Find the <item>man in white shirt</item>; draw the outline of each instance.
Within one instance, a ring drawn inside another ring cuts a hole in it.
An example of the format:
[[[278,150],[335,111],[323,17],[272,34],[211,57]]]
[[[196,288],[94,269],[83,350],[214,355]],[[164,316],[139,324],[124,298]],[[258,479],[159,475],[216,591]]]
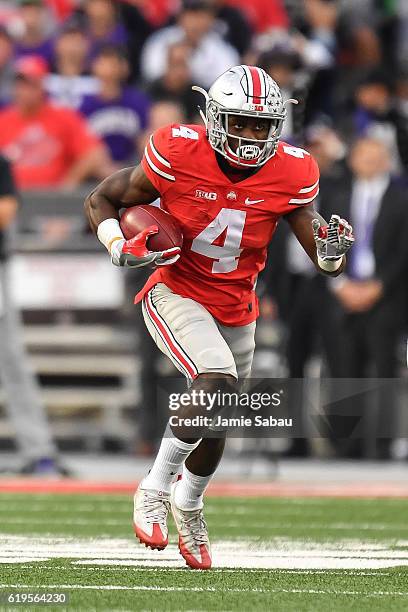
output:
[[[205,88],[209,88],[216,78],[229,68],[240,63],[239,55],[233,47],[222,39],[220,35],[215,31],[215,9],[206,0],[184,0],[182,7],[178,16],[176,25],[164,28],[156,32],[147,40],[142,51],[141,63],[143,80],[149,83],[161,77],[166,69],[167,51],[170,45],[180,41],[184,41],[191,46],[190,68],[193,81]]]
[[[334,283],[334,291],[345,311],[352,313],[363,313],[371,310],[382,296],[384,288],[382,280],[377,277],[376,262],[374,250],[374,231],[385,193],[390,185],[391,179],[390,171],[391,163],[389,151],[381,142],[367,138],[362,138],[355,144],[349,159],[350,168],[353,174],[349,204],[350,208],[351,223],[355,229],[355,252],[349,257],[348,276],[339,284]]]
[[[341,215],[350,219],[354,229],[355,241],[353,250],[349,255],[345,272],[340,282],[331,281],[332,290],[339,308],[339,318],[333,321],[333,342],[337,342],[344,377],[350,379],[369,377],[377,379],[390,379],[398,376],[398,346],[403,331],[406,307],[408,260],[408,198],[406,192],[390,175],[391,159],[389,150],[385,144],[371,138],[361,138],[355,143],[349,158],[350,176],[334,184],[321,209],[325,215],[333,208]],[[370,406],[364,406],[363,400],[349,397],[347,408],[353,407],[354,414],[358,417],[364,417],[364,435],[367,443],[365,449],[357,439],[348,441],[344,448],[346,456],[373,456],[377,458],[388,458],[390,448],[390,441],[395,433],[392,396],[398,384],[391,383],[386,389],[381,389],[383,384],[379,380],[377,400],[370,396]],[[367,426],[371,431],[371,441],[367,435]]]
[[[55,42],[55,71],[47,76],[45,80],[45,87],[51,100],[59,104],[73,108],[78,110],[83,100],[84,96],[96,94],[99,90],[99,86],[98,79],[94,76],[87,74],[87,61],[90,45],[85,33],[77,27],[72,26],[67,28],[60,33]]]

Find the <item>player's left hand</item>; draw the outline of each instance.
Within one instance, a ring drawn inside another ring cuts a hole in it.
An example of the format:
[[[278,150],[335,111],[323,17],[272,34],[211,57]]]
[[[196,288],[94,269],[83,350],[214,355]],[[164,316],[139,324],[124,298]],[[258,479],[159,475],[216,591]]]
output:
[[[314,219],[312,222],[313,233],[319,258],[324,261],[334,261],[343,257],[354,243],[354,237],[352,231],[352,226],[346,220],[341,219],[339,215],[332,215],[328,225],[322,226],[318,219]]]

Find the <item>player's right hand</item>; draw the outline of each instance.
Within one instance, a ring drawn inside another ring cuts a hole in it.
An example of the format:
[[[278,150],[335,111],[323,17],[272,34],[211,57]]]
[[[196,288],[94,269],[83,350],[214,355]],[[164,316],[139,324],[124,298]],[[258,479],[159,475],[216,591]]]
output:
[[[124,267],[135,268],[147,266],[160,266],[173,264],[180,258],[180,247],[175,247],[162,251],[149,251],[146,244],[149,236],[156,234],[159,230],[156,225],[152,225],[141,232],[131,239],[127,240],[116,240],[111,247],[111,260],[114,265]]]

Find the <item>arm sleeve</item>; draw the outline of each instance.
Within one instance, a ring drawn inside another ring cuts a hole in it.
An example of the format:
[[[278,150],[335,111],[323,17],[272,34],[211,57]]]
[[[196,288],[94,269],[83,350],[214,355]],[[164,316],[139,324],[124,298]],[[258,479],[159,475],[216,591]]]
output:
[[[158,130],[151,135],[147,142],[141,164],[147,176],[156,189],[162,195],[168,191],[176,181],[174,169],[172,165],[170,140],[171,126],[167,126]]]
[[[10,164],[4,157],[0,156],[0,197],[14,195],[16,195],[16,189],[11,169]]]

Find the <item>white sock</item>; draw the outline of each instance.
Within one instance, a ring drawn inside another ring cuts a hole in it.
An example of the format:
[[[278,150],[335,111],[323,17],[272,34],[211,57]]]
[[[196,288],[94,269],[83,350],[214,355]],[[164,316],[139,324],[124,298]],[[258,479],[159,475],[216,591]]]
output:
[[[171,485],[177,475],[182,464],[189,455],[199,444],[200,440],[192,444],[181,441],[173,435],[169,426],[162,441],[157,455],[152,468],[149,473],[142,481],[141,486],[144,489],[153,489],[169,493]]]
[[[213,474],[206,476],[200,476],[192,473],[183,465],[182,477],[175,488],[174,498],[176,506],[182,510],[188,511],[198,509],[203,507],[203,495],[207,486],[212,478]]]

